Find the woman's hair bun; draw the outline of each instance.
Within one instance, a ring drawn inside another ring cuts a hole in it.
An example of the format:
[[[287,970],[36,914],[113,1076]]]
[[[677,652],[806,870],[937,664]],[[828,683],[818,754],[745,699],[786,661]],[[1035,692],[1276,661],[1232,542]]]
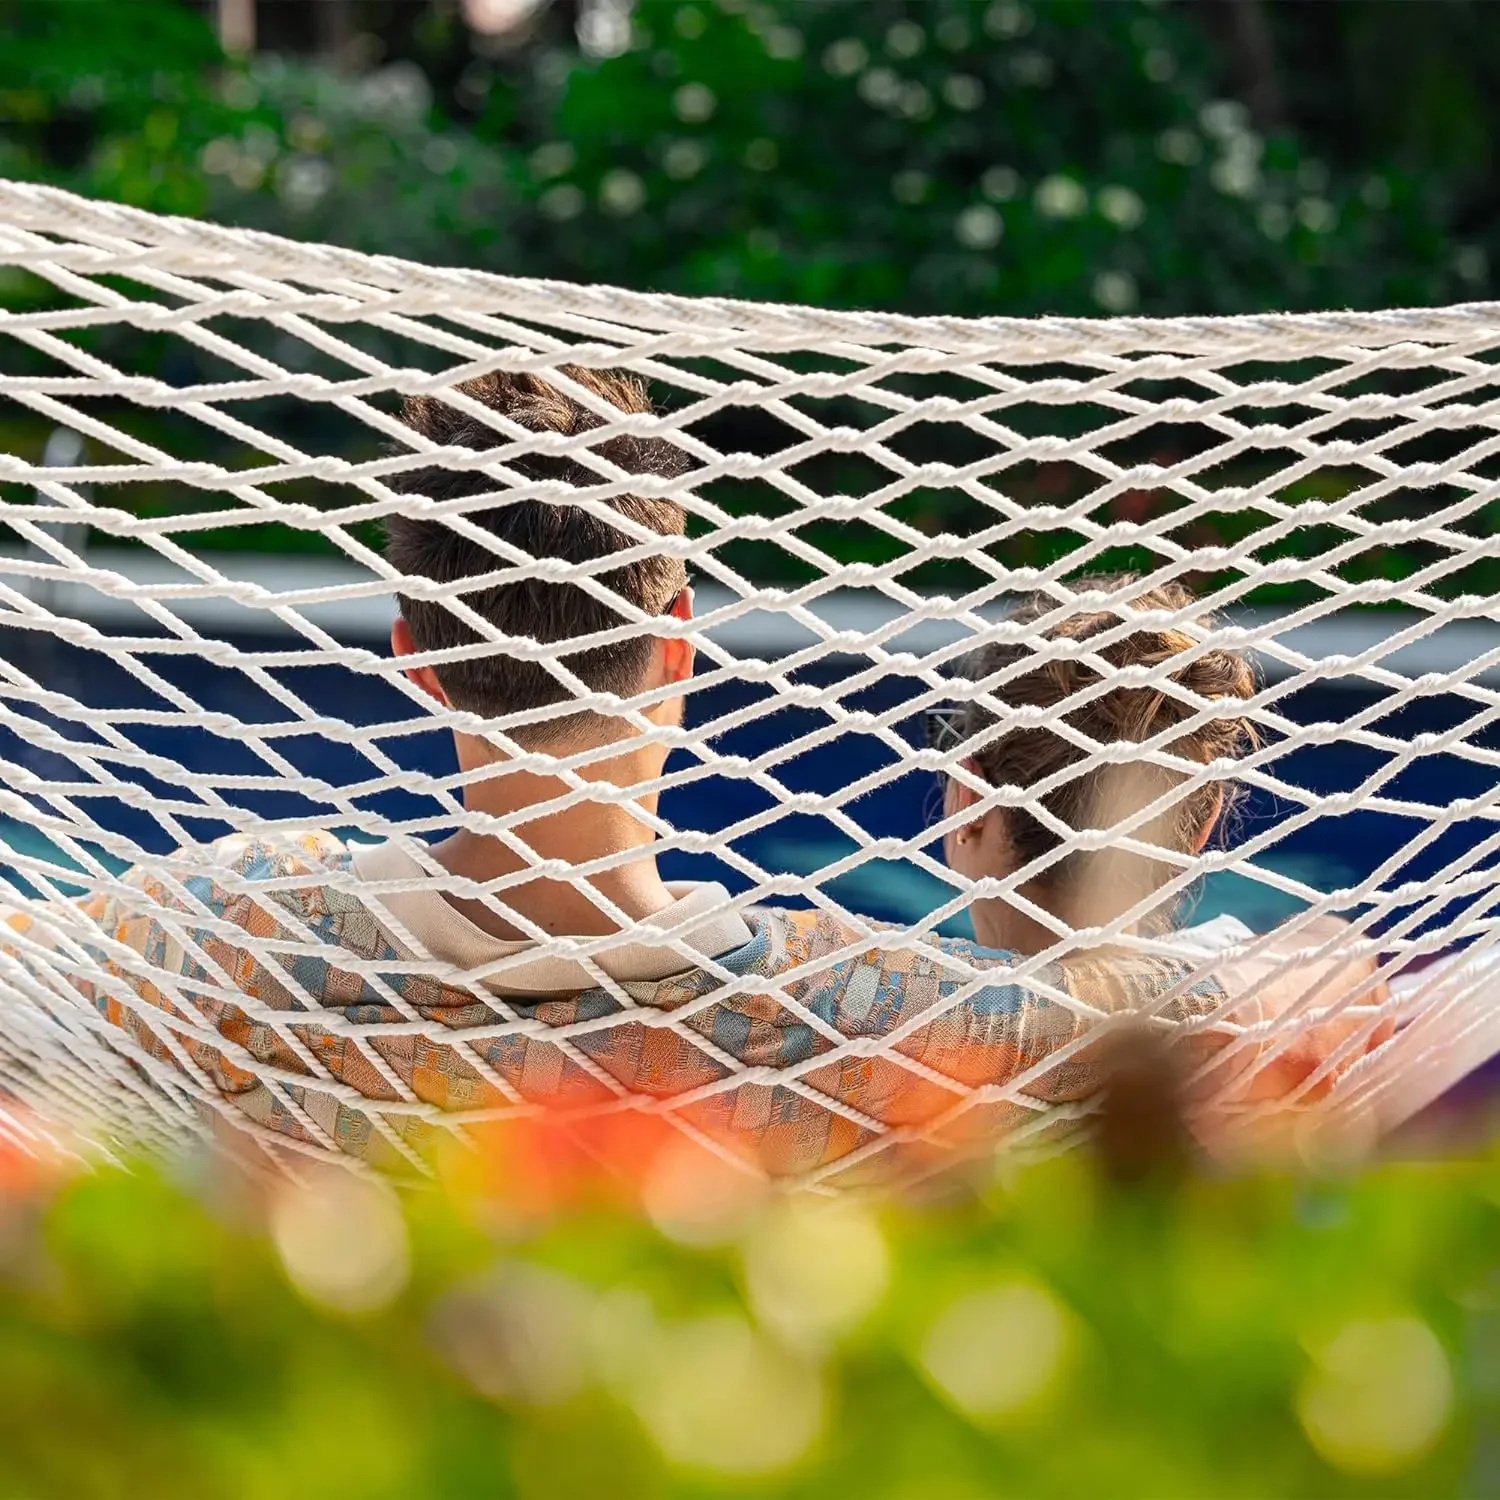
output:
[[[1146,740],[1197,712],[1193,706],[1159,687],[1118,687],[1098,694],[1070,710],[1067,705],[1102,679],[1097,669],[1079,658],[1063,657],[1040,662],[1035,670],[1015,676],[993,688],[991,696],[1017,706],[1061,706],[1071,723],[1098,741]],[[1156,667],[1180,657],[1188,658],[1167,675],[1197,698],[1246,700],[1256,693],[1255,673],[1244,654],[1227,648],[1198,650],[1202,636],[1221,624],[1214,616],[1199,614],[1176,626],[1138,628],[1101,646],[1095,654],[1115,668]],[[1038,632],[1039,641],[1084,641],[1117,631],[1122,619],[1116,610],[1083,608],[1059,615],[1060,604],[1048,594],[1029,597],[1009,618],[1019,624],[1056,617]],[[1200,752],[1184,744],[1180,752],[1208,760],[1229,752],[1244,739],[1249,725],[1238,714],[1198,727],[1187,738],[1204,740]],[[1181,615],[1196,605],[1195,595],[1178,581],[1131,593],[1126,606],[1134,613],[1160,612]],[[1029,644],[983,648],[967,662],[966,676],[986,679],[1035,652]],[[1119,593],[1135,581],[1130,575],[1093,575],[1074,580],[1076,592]],[[980,708],[970,732],[976,732],[987,715]]]

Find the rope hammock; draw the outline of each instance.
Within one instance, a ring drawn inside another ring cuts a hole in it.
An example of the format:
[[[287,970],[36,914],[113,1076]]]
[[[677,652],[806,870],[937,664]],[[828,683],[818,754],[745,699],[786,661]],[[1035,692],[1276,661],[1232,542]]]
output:
[[[1195,1067],[1284,1053],[1337,1009],[1358,1020],[1292,1098],[1320,1121],[1379,1131],[1419,1107],[1498,1046],[1492,960],[1500,933],[1500,626],[1500,307],[1196,319],[940,319],[691,299],[431,267],[140,212],[28,184],[0,182],[0,658],[0,813],[10,926],[0,951],[0,1115],[13,1135],[51,1123],[112,1147],[174,1150],[233,1131],[289,1165],[309,1156],[424,1173],[432,1148],[562,1104],[580,1119],[645,1110],[718,1155],[811,1185],[840,1185],[899,1162],[918,1172],[963,1144],[1071,1140],[1096,1104],[1076,1072],[1112,1018],[1078,974],[1133,962],[1159,978],[1142,1013],[1161,1029],[1217,1038]],[[722,883],[710,916],[786,952],[734,963],[701,945],[702,901],[641,924],[605,893],[642,841],[573,867],[530,848],[525,818],[465,806],[475,782],[433,730],[490,745],[509,774],[546,778],[554,814],[587,804],[635,819],[671,878]],[[682,724],[658,709],[670,694],[589,686],[575,653],[650,638],[697,646]],[[550,704],[503,715],[441,703],[403,673],[490,661],[498,654],[556,683]],[[608,605],[619,622],[561,643],[495,625],[478,591],[563,584]],[[485,513],[529,503],[605,519],[624,549],[580,561],[526,553],[484,525]],[[546,743],[549,721],[599,714],[674,757],[648,785],[601,781],[602,749]],[[391,516],[430,522],[491,558],[478,577],[402,575],[383,554],[380,528]],[[1163,872],[1150,891],[1080,926],[1042,897],[1108,856]],[[537,377],[591,415],[573,432],[527,425],[475,395],[494,374]],[[522,934],[477,955],[435,951],[412,902],[437,896]],[[675,558],[693,582],[695,619],[642,610],[610,582],[628,562]],[[1016,912],[1044,937],[1003,966],[949,933],[977,899]],[[506,902],[537,878],[572,882],[600,912],[600,933],[569,937]],[[1142,769],[1151,792],[1082,827],[1055,811],[1100,768]],[[998,809],[1020,858],[987,874],[948,867],[942,847]],[[396,663],[385,646],[400,596],[448,614],[465,633]],[[1021,989],[1062,1029],[985,1052],[972,1027]],[[983,772],[992,745],[1030,732],[1066,749],[1064,765],[1024,784]],[[1361,982],[1335,998],[1317,988],[1255,1021],[1258,989],[1334,962],[1366,962]],[[499,841],[512,867],[477,880],[434,859],[431,837],[456,828]],[[1272,914],[1205,950],[1190,898],[1232,888],[1229,909]],[[400,415],[428,397],[488,433],[481,447],[435,441]],[[1167,848],[1157,833],[1183,808],[1236,804],[1207,837]],[[645,381],[654,409],[612,406],[585,373],[608,369]],[[671,444],[678,472],[642,472],[611,459],[620,439]],[[621,515],[626,495],[681,507],[680,535]],[[1193,666],[1246,663],[1231,713]],[[1205,759],[1185,747],[1230,716],[1241,741]],[[586,976],[553,994],[526,989],[548,962]],[[1147,716],[1127,735],[1096,728],[1126,700]],[[446,499],[420,491],[433,472],[478,479]],[[1225,961],[1253,980],[1225,997],[1211,979]],[[1018,692],[1043,681],[1073,685],[1046,703]],[[630,969],[643,944],[670,972]]]

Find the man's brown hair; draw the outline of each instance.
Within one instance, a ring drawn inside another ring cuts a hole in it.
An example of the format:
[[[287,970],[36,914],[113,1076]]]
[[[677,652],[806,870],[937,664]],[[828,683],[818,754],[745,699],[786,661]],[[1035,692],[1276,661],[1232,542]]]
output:
[[[459,595],[479,615],[507,634],[551,645],[619,626],[627,616],[577,584],[526,579],[478,588]],[[524,499],[468,513],[467,520],[530,557],[585,563],[640,544],[594,512],[576,506]],[[434,668],[453,706],[493,718],[568,701],[569,690],[539,662],[521,660],[497,647],[485,654]],[[509,563],[496,552],[436,519],[394,514],[386,522],[386,557],[400,573],[448,583],[504,569]],[[604,426],[605,418],[535,375],[494,372],[457,385],[457,390],[532,432],[576,434]],[[559,660],[590,689],[627,697],[638,690],[653,646],[649,635],[562,655]],[[649,616],[665,613],[688,581],[681,558],[649,555],[595,576],[599,583]],[[432,442],[482,450],[506,444],[506,434],[437,397],[421,396],[407,400],[400,415],[405,424]],[[690,466],[682,451],[664,439],[619,435],[591,445],[590,451],[628,473],[675,477]],[[443,603],[399,595],[399,604],[418,652],[468,645],[481,638]],[[391,488],[441,501],[497,489],[498,480],[480,471],[431,467],[393,476]],[[650,412],[651,406],[644,384],[630,375],[567,366],[559,374],[625,413]],[[630,521],[666,536],[683,535],[686,520],[681,506],[665,499],[623,495],[599,502]],[[505,459],[506,466],[530,480],[559,479],[582,487],[605,482],[598,472],[570,457],[519,455]],[[578,716],[566,716],[510,732],[517,739],[554,740],[578,724]]]

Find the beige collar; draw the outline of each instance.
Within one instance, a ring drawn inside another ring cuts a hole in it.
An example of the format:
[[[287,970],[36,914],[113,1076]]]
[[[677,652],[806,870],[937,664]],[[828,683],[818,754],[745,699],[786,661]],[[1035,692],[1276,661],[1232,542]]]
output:
[[[446,899],[434,878],[411,856],[392,842],[351,846],[351,870],[362,882],[413,882],[409,889],[371,893],[366,903],[377,918],[386,911],[420,944],[427,956],[468,970],[538,950],[537,941],[500,939],[478,927]],[[667,886],[675,901],[656,915],[653,926],[680,929],[676,948],[658,944],[625,942],[596,955],[592,961],[608,976],[621,982],[654,982],[679,974],[692,966],[679,949],[685,948],[705,958],[715,958],[751,942],[754,933],[731,904],[726,888],[713,883],[678,883]],[[540,955],[533,959],[509,964],[485,986],[501,994],[538,995],[592,989],[598,983],[579,961],[565,957]]]

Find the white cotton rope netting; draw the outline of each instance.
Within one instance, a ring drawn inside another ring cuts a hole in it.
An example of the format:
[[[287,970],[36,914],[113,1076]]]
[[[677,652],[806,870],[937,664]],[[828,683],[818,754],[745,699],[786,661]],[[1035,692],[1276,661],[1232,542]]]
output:
[[[497,632],[444,587],[395,576],[370,525],[406,507],[486,538],[465,516],[511,498],[599,507],[621,493],[670,495],[689,512],[689,535],[668,541],[631,525],[641,556],[670,551],[687,561],[697,592],[699,665],[682,730],[660,729],[611,698],[581,694],[676,748],[652,825],[663,854],[711,861],[740,909],[768,901],[820,907],[854,930],[850,951],[922,947],[976,895],[1017,889],[1034,868],[974,888],[942,867],[940,813],[882,835],[863,821],[883,792],[917,807],[965,752],[919,748],[913,716],[956,697],[952,667],[975,643],[1026,639],[1039,662],[1072,649],[1005,621],[1008,600],[1042,589],[1065,617],[1078,597],[1065,580],[1125,559],[1143,582],[1083,603],[1120,613],[1119,635],[1219,612],[1225,623],[1199,640],[1253,654],[1263,681],[1248,710],[1263,743],[1237,763],[1188,764],[1153,741],[1094,753],[1140,756],[1183,773],[1182,790],[1234,778],[1258,801],[1227,845],[1178,859],[1177,890],[1206,877],[1290,916],[1269,971],[1284,971],[1287,935],[1328,914],[1351,925],[1308,935],[1301,959],[1374,953],[1404,1024],[1390,1043],[1351,1067],[1376,1019],[1326,1065],[1343,1071],[1321,1114],[1387,1124],[1500,1046],[1492,990],[1500,900],[1500,641],[1491,573],[1500,555],[1500,305],[1370,314],[1108,321],[917,318],[677,298],[433,268],[151,215],[24,184],[0,183],[0,625],[0,817],[14,905],[33,921],[0,958],[0,1115],[76,1128],[111,1143],[168,1147],[212,1133],[215,1114],[244,1124],[179,1046],[173,1066],[140,1050],[78,992],[81,979],[159,1024],[161,1016],[97,956],[139,976],[144,961],[79,918],[79,895],[129,895],[120,872],[138,865],[183,897],[187,912],[162,919],[179,943],[216,922],[185,889],[211,837],[233,831],[286,839],[311,828],[400,841],[450,893],[504,903],[504,880],[479,887],[438,870],[422,841],[466,821],[458,773],[411,763],[419,732],[517,727],[439,708],[398,674],[370,622],[389,625],[397,589],[445,600],[488,644]],[[658,415],[613,415],[583,436],[537,435],[467,402],[496,432],[491,451],[435,448],[396,421],[398,402],[494,370],[535,372],[599,408],[557,371],[562,364],[629,370],[649,381]],[[668,436],[695,465],[678,480],[622,475],[590,448],[617,433]],[[678,931],[633,929],[607,939],[536,938],[632,1007],[596,960],[615,942],[650,940],[703,964]],[[391,490],[392,475],[434,465],[483,468],[495,491],[440,504]],[[1177,939],[1132,931],[1129,915],[1017,965],[1023,982],[1072,946],[1183,954]],[[400,1097],[373,1110],[377,1130],[403,1112],[439,1117],[364,1044],[371,1028],[326,1009],[318,1022],[356,1045]],[[287,1028],[295,1013],[245,1001],[251,1020],[283,1039],[310,1069],[300,1086],[354,1097]],[[494,580],[567,578],[608,596],[598,572],[497,550]],[[535,453],[572,456],[598,475],[590,488],[521,478],[510,461]],[[1357,817],[1373,858],[1322,880],[1296,839],[1338,851]],[[870,1054],[768,981],[755,979],[830,1044],[812,1063]],[[1199,598],[1191,610],[1132,615],[1131,593],[1186,578]],[[249,1072],[265,1071],[182,994],[173,1026],[205,1034]],[[418,957],[411,968],[472,988],[503,977],[507,959],[470,972]],[[861,899],[878,886],[911,908],[877,939]],[[808,787],[798,768],[835,747],[849,779]],[[1184,696],[1167,663],[1111,679]],[[516,752],[580,792],[587,754],[560,762]],[[386,982],[391,963],[346,962],[422,1029]],[[678,628],[621,607],[628,621],[596,642]],[[504,647],[575,684],[546,647],[509,639]],[[725,1063],[680,1011],[649,1015]],[[352,888],[416,954],[422,947],[368,888]],[[349,684],[395,710],[348,718]],[[1026,1098],[1027,1073],[964,1101]],[[1278,1047],[1309,1023],[1310,1000],[1281,1017]],[[1127,848],[1144,814],[1089,839]],[[539,1027],[499,1002],[495,1033]],[[290,537],[320,544],[313,556],[271,551]],[[314,933],[271,954],[327,952]],[[1027,798],[974,782],[990,807]],[[881,1145],[903,1133],[863,1119]]]

